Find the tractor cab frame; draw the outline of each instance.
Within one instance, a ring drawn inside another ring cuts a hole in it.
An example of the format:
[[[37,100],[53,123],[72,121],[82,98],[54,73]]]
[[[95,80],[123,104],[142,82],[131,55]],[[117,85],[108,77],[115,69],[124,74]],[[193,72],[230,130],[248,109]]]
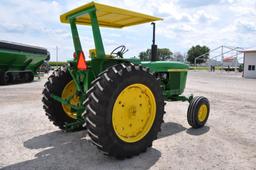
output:
[[[165,87],[164,92],[166,99],[171,100],[176,100],[189,101],[192,97],[179,96],[184,90],[185,86],[188,67],[187,65],[178,62],[162,61],[157,61],[157,47],[155,43],[155,23],[153,23],[153,39],[151,61],[144,62],[137,59],[131,58],[124,58],[126,59],[118,58],[112,58],[105,54],[105,51],[100,30],[100,26],[104,27],[115,28],[122,28],[135,25],[162,20],[161,18],[156,17],[143,14],[110,6],[92,2],[71,11],[60,16],[61,23],[66,23],[70,24],[73,40],[75,51],[75,56],[82,56],[79,54],[83,53],[82,46],[81,44],[77,27],[78,24],[83,25],[90,25],[92,29],[93,36],[95,47],[95,49],[90,50],[90,56],[91,60],[86,62],[89,66],[87,71],[80,71],[74,66],[73,71],[78,72],[82,74],[86,74],[84,80],[87,82],[84,82],[84,93],[90,88],[90,84],[93,80],[99,73],[105,69],[110,66],[118,63],[129,62],[147,67],[158,76],[158,78],[162,79]],[[76,66],[78,63],[79,57],[75,57],[75,60],[69,61],[72,65]],[[83,88],[79,86],[78,79],[76,83],[79,90]],[[166,82],[176,82],[169,84]],[[169,76],[170,73],[173,76]]]

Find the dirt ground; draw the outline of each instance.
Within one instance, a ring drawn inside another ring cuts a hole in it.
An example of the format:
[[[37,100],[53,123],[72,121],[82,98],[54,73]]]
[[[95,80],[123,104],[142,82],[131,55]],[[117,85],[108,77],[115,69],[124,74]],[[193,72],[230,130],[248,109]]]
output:
[[[165,122],[162,127],[162,131],[152,147],[147,152],[135,157],[121,161],[103,155],[90,143],[89,139],[86,135],[86,131],[82,131],[74,133],[65,133],[59,130],[50,123],[44,114],[41,101],[41,92],[46,78],[27,84],[0,86],[0,168],[7,169],[22,169],[26,170],[35,169],[110,169],[108,170],[117,169],[256,169],[256,79],[242,79],[240,73],[211,73],[204,71],[190,71],[187,82],[186,95],[192,93],[205,96],[210,99],[211,107],[211,111],[207,126],[197,130],[191,129],[187,123],[186,114],[188,103],[176,102],[166,104]]]

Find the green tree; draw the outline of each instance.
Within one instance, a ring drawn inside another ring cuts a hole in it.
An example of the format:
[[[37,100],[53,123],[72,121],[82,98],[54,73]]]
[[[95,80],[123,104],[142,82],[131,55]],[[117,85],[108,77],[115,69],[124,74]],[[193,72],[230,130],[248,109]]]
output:
[[[163,49],[158,49],[158,56],[161,61],[169,60],[174,59],[172,57],[173,53],[169,50],[171,49],[165,48],[161,48]]]
[[[174,60],[182,62],[184,62],[184,57],[180,52],[176,52],[175,54],[174,52]]]
[[[169,50],[171,49],[165,48],[160,48],[162,49],[158,49],[157,55],[158,53],[159,60],[163,61],[167,60],[171,60],[172,58],[173,53]],[[151,53],[151,49],[146,49],[148,50],[139,53],[139,56],[140,60],[145,61],[151,60],[150,59]]]
[[[210,49],[206,46],[205,46],[195,45],[197,46],[193,46],[188,50],[187,55],[187,61],[188,61],[192,64],[194,64],[195,60],[195,58],[204,54],[206,54],[202,57],[197,59],[196,62],[198,64],[203,63],[207,62],[206,61],[209,57],[209,53]]]
[[[139,53],[139,56],[140,60],[145,61],[149,60],[150,53],[149,55],[148,53],[148,49],[145,53],[145,51]]]

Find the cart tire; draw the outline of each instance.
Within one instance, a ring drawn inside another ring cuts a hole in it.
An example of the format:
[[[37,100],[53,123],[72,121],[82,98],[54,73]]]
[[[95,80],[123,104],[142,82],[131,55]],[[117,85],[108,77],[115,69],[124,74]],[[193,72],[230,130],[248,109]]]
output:
[[[65,130],[65,124],[72,123],[76,121],[76,118],[69,116],[69,115],[64,109],[63,105],[59,102],[55,100],[51,97],[51,94],[61,97],[64,89],[65,89],[66,85],[72,81],[72,78],[64,65],[63,67],[59,68],[52,73],[49,77],[47,82],[45,83],[44,87],[45,87],[42,93],[43,95],[42,101],[43,103],[43,107],[49,120],[53,122],[53,124],[63,130]],[[76,129],[74,130],[79,130],[83,128],[81,127],[81,128]]]
[[[7,73],[5,72],[0,72],[0,85],[7,85],[9,82],[9,77]]]
[[[93,86],[88,90],[89,92],[88,100],[86,103],[86,113],[84,117],[90,138],[91,138],[93,144],[97,146],[104,154],[115,157],[119,159],[129,158],[140,153],[145,152],[147,148],[152,146],[153,140],[157,139],[157,135],[161,128],[161,123],[163,122],[164,106],[164,100],[160,86],[160,81],[155,78],[149,71],[149,70],[140,66],[129,64],[118,64],[109,68],[99,75],[94,82]],[[127,125],[124,134],[120,128],[123,124]],[[132,118],[127,117],[121,118],[120,114],[131,116]],[[122,110],[122,107],[127,107],[127,110]],[[141,108],[146,108],[145,113]],[[124,104],[121,106],[121,101]],[[129,105],[130,102],[134,105]],[[137,120],[139,123],[135,124]],[[146,101],[146,104],[142,103]],[[127,132],[127,135],[123,135]]]
[[[24,72],[26,73],[22,73],[22,78],[23,78],[22,82],[27,83],[28,82],[32,82],[34,80],[34,76],[32,72]]]
[[[199,128],[204,126],[207,121],[207,120],[209,116],[210,110],[210,106],[209,102],[207,98],[200,96],[198,96],[193,98],[189,105],[187,113],[187,120],[189,125],[194,128]]]

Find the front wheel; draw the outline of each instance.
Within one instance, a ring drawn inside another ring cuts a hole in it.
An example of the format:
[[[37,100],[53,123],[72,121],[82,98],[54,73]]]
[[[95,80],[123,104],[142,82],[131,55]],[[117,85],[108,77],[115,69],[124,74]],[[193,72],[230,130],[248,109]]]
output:
[[[151,146],[153,141],[157,138],[157,134],[160,130],[164,112],[164,100],[162,95],[162,91],[160,87],[160,83],[153,75],[148,72],[148,70],[140,66],[135,66],[128,64],[119,64],[109,68],[95,80],[97,80],[91,88],[89,97],[86,103],[86,113],[85,119],[89,135],[96,146],[105,153],[110,156],[113,156],[120,159],[124,158],[131,157],[145,151],[149,147]]]
[[[204,126],[208,119],[210,110],[210,106],[209,102],[207,98],[200,96],[198,96],[193,98],[189,105],[187,113],[187,120],[190,126],[191,126],[194,128],[199,128]]]

